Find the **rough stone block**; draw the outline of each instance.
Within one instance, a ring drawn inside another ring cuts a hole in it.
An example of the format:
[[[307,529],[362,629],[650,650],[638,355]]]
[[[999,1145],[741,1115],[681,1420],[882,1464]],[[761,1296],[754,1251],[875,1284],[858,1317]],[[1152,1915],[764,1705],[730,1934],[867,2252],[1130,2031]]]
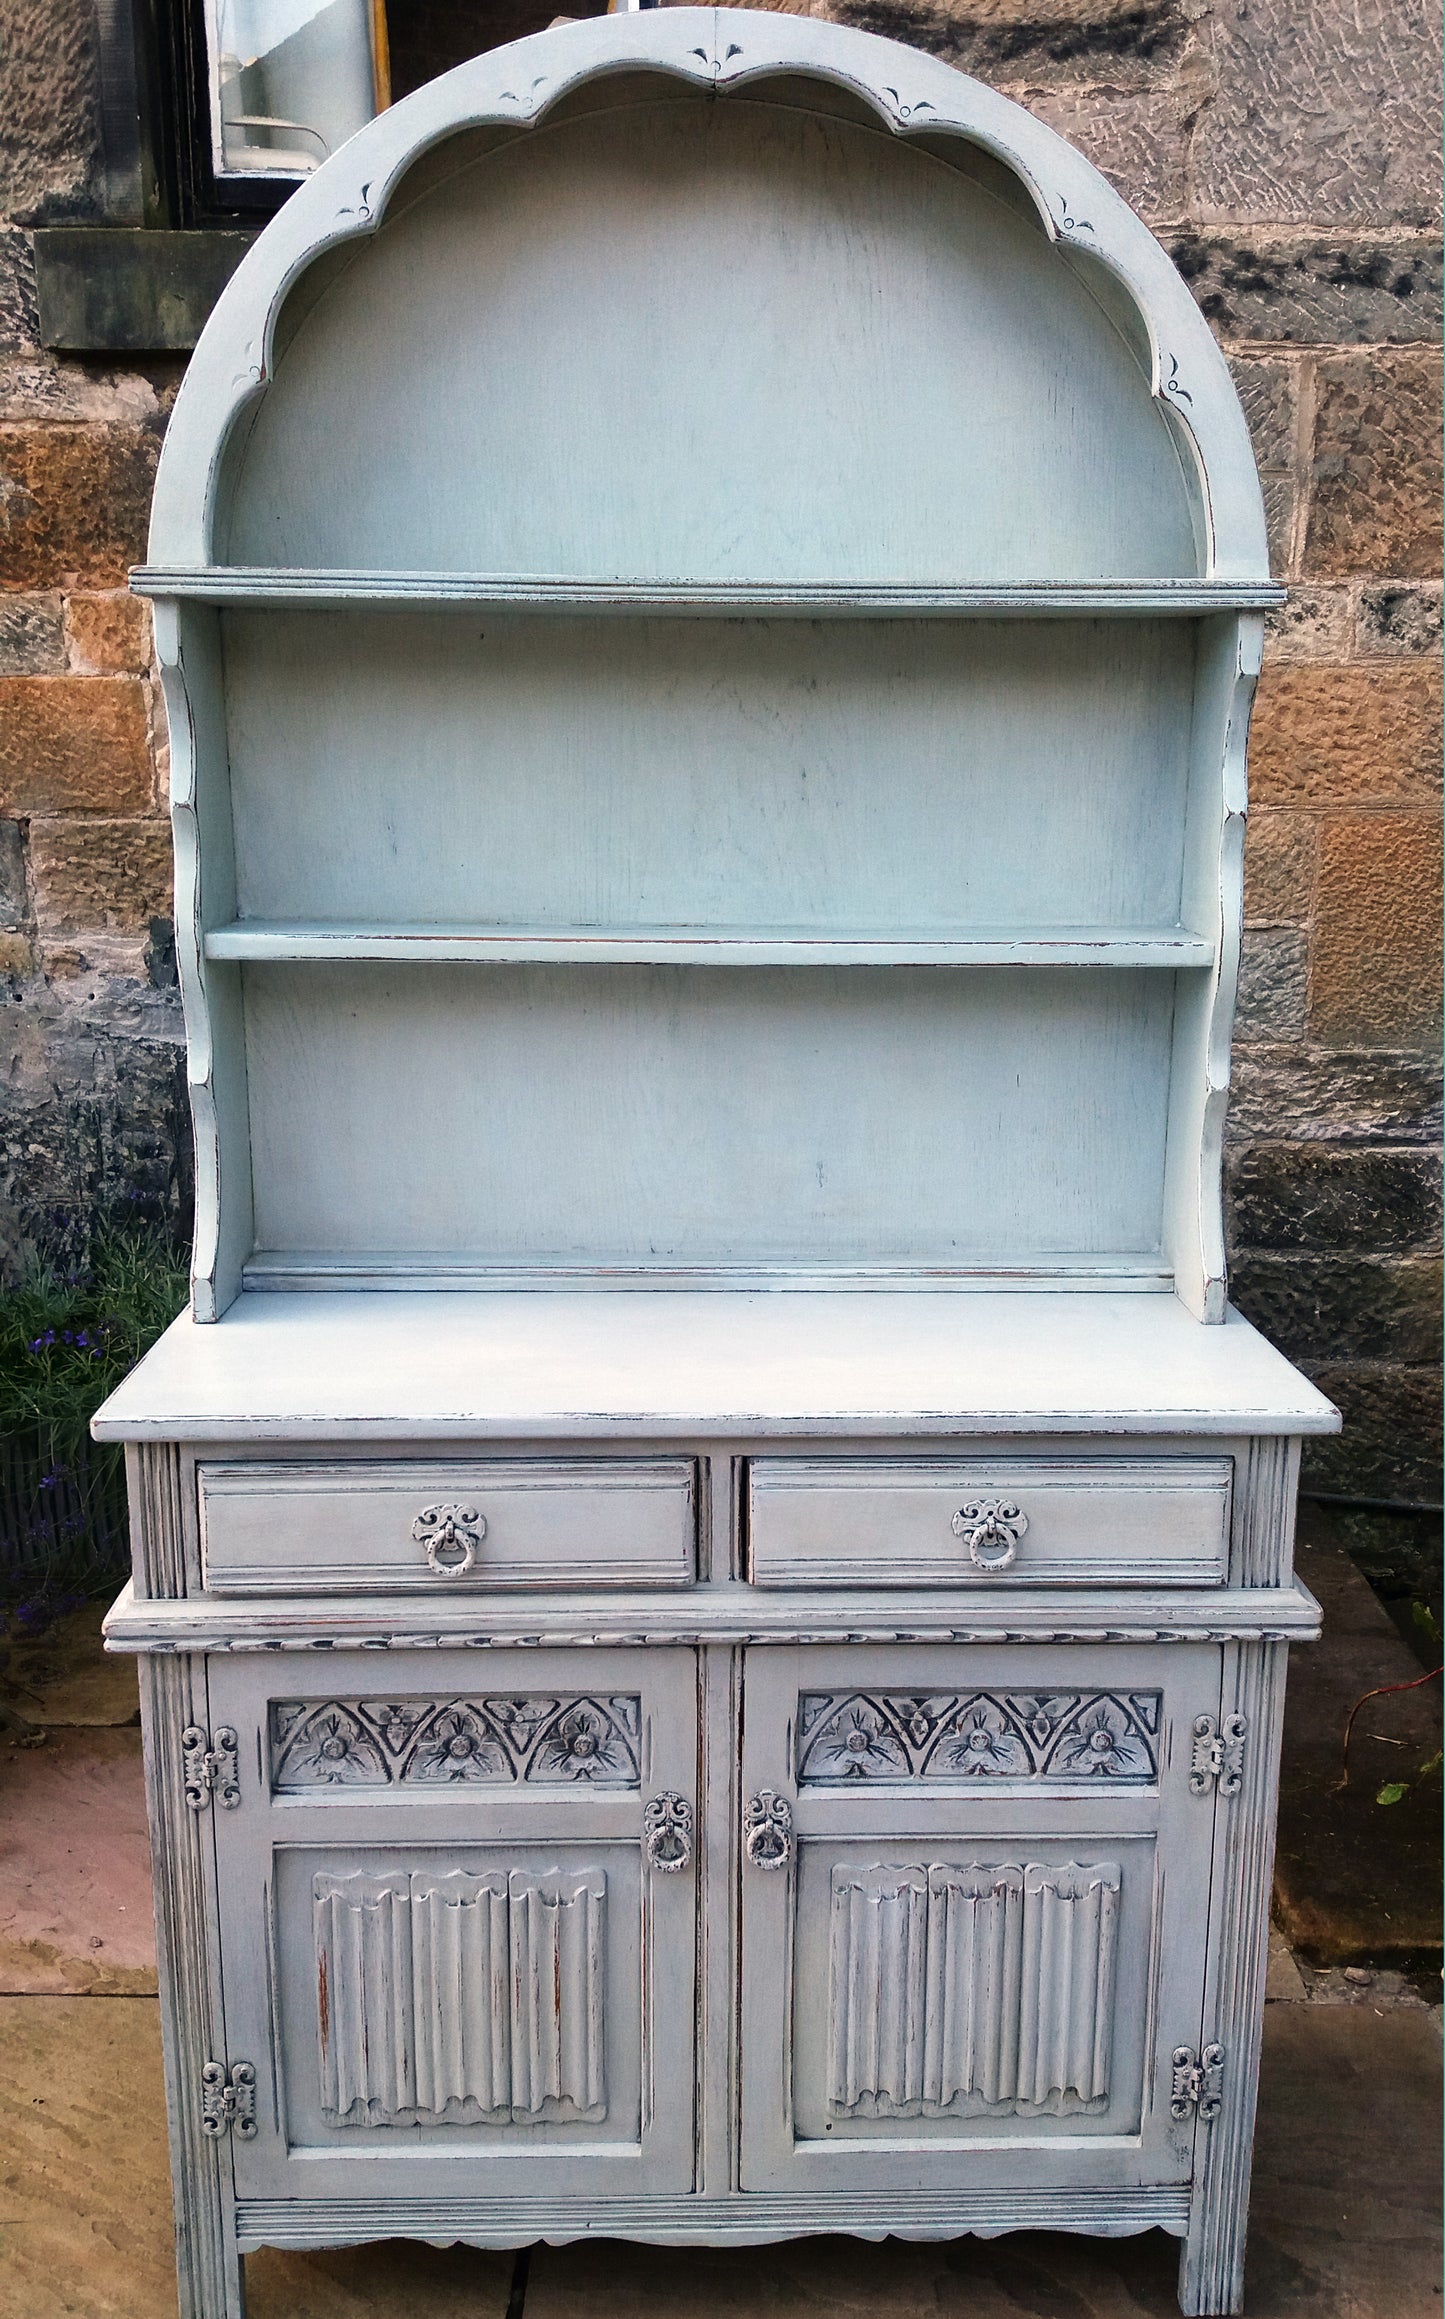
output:
[[[1345,1428],[1340,1435],[1306,1443],[1303,1475],[1308,1486],[1346,1494],[1438,1504],[1440,1495],[1442,1375],[1439,1367],[1326,1361],[1306,1364],[1313,1380],[1341,1410]]]
[[[1427,1364],[1438,1356],[1441,1331],[1441,1265],[1433,1257],[1373,1257],[1355,1254],[1304,1255],[1248,1253],[1231,1262],[1230,1299],[1282,1351],[1295,1362],[1357,1360]]]
[[[1230,1152],[1226,1172],[1227,1225],[1232,1246],[1274,1252],[1371,1251],[1377,1254],[1431,1252],[1439,1248],[1442,1217],[1441,1165],[1439,1152],[1409,1148],[1343,1148],[1331,1145],[1274,1142],[1248,1145]]]
[[[1310,1037],[1328,1043],[1401,1047],[1437,1041],[1442,994],[1440,897],[1442,881],[1441,829],[1437,816],[1425,813],[1333,815],[1322,824],[1309,990]]]
[[[144,686],[134,678],[0,677],[0,812],[14,814],[143,812],[152,804],[152,778],[147,697]]]
[[[100,181],[99,97],[100,83],[96,11],[83,0],[44,0],[41,6],[13,0],[4,10],[5,99],[0,108],[0,212],[34,223],[41,216],[58,220],[94,214]]]
[[[1342,587],[1291,587],[1286,604],[1266,614],[1265,656],[1271,663],[1303,659],[1341,661],[1349,658],[1355,625],[1350,592]]]
[[[1362,654],[1439,654],[1442,640],[1442,590],[1438,584],[1412,586],[1387,582],[1368,586],[1361,591],[1357,628],[1357,647]]]
[[[1312,904],[1315,872],[1316,834],[1313,818],[1302,814],[1272,811],[1250,815],[1245,854],[1245,924],[1249,927],[1299,924],[1308,918]]]
[[[1228,1130],[1231,1141],[1286,1137],[1335,1144],[1398,1143],[1437,1145],[1442,1132],[1442,1069],[1433,1044],[1425,1053],[1353,1052],[1263,1043],[1238,1049],[1233,1059]]]
[[[1178,104],[1171,93],[1150,91],[1122,92],[1115,88],[1081,89],[1021,82],[1007,84],[1005,92],[1080,149],[1146,222],[1177,221],[1186,206],[1187,142]]]
[[[1292,567],[1296,504],[1296,451],[1299,366],[1283,358],[1233,357],[1230,366],[1251,435],[1265,503],[1272,570],[1287,573]]]
[[[1193,146],[1197,213],[1203,222],[1238,229],[1243,223],[1354,224],[1373,232],[1391,224],[1430,230],[1438,209],[1440,38],[1438,11],[1426,0],[1359,0],[1347,10],[1328,0],[1223,0],[1214,13],[1213,46],[1219,93],[1203,110]]]
[[[17,589],[122,587],[130,566],[143,558],[159,437],[157,431],[130,425],[80,426],[30,423],[0,425],[0,584]]]
[[[37,921],[46,934],[66,934],[93,929],[148,930],[152,918],[162,915],[169,906],[172,862],[169,826],[161,820],[34,821],[30,828],[31,870],[35,893]]]
[[[806,11],[920,48],[990,82],[1057,77],[1106,79],[1113,90],[1127,90],[1171,74],[1183,52],[1189,28],[1189,8],[1179,0],[1045,0],[1028,10],[974,4],[974,0],[827,0],[825,5],[808,7]]]
[[[1218,336],[1225,342],[1256,341],[1332,347],[1352,344],[1437,343],[1442,329],[1442,270],[1439,243],[1425,236],[1405,243],[1371,234],[1281,235],[1264,232],[1206,235],[1191,231],[1167,237],[1166,246]]]
[[[31,914],[27,883],[25,833],[18,821],[0,820],[0,928],[13,929],[28,922]]]
[[[1441,769],[1441,673],[1437,664],[1401,662],[1336,666],[1314,663],[1265,667],[1257,690],[1250,735],[1249,772],[1252,799],[1262,805],[1388,804],[1427,799],[1439,793]]]
[[[33,246],[28,235],[13,229],[0,230],[0,353],[33,352],[39,345],[39,324]]]
[[[78,674],[144,674],[150,666],[150,621],[148,604],[126,591],[94,595],[72,594],[65,603],[65,624],[70,668]]]
[[[0,675],[16,675],[61,673],[66,666],[61,601],[58,595],[0,595]]]
[[[1308,972],[1308,947],[1306,934],[1287,927],[1272,927],[1247,933],[1243,940],[1234,1034],[1236,1042],[1281,1041],[1304,1035]]]
[[[1304,571],[1314,577],[1344,577],[1361,572],[1391,577],[1434,579],[1439,573],[1441,480],[1441,373],[1439,360],[1424,353],[1398,356],[1346,355],[1320,364],[1317,369],[1313,464],[1304,555]]]
[[[191,1148],[180,1006],[175,992],[156,992],[146,981],[92,970],[66,981],[37,980],[26,985],[18,1002],[0,1008],[0,1078],[7,1096],[0,1113],[0,1253],[10,1267],[42,1236],[52,1236],[55,1213],[163,1222],[183,1233],[190,1217]]]

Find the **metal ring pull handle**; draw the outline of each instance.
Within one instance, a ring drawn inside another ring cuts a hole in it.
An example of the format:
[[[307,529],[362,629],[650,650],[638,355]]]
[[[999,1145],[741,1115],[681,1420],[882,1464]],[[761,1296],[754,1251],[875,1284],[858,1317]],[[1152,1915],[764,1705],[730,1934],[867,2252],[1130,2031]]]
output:
[[[486,1522],[473,1507],[451,1504],[436,1504],[423,1508],[412,1524],[412,1538],[425,1546],[427,1562],[435,1575],[442,1578],[457,1578],[470,1572],[475,1565],[478,1547],[486,1532]]]
[[[747,1858],[755,1867],[772,1872],[785,1868],[793,1856],[793,1816],[788,1802],[770,1789],[762,1789],[747,1803],[744,1814],[744,1839]]]
[[[1009,1502],[984,1500],[969,1503],[958,1510],[952,1518],[952,1531],[967,1544],[972,1564],[986,1575],[998,1574],[1008,1569],[1015,1561],[1018,1543],[1028,1530],[1028,1518],[1018,1505]]]
[[[650,1799],[643,1810],[644,1852],[650,1867],[662,1874],[676,1874],[686,1870],[692,1861],[694,1817],[692,1803],[676,1792],[664,1792]]]

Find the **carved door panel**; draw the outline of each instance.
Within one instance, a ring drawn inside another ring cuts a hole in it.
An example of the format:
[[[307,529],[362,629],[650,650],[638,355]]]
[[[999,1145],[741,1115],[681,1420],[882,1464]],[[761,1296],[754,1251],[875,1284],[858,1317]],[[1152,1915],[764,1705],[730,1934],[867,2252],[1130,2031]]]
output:
[[[693,1653],[593,1650],[292,1657],[211,1662],[211,1721],[238,1734],[239,1802],[215,1812],[228,2061],[256,2069],[255,2132],[231,2135],[239,2197],[472,2196],[690,2189],[693,2163],[697,1675]]]
[[[1216,1647],[768,1648],[749,1652],[744,1687],[742,1919],[742,2184],[759,2190],[1008,2185],[1130,2187],[1188,2181],[1193,2163],[1193,2114],[1171,2115],[1173,2050],[1198,2045],[1215,1800],[1212,1782],[1190,1784],[1194,1717],[1219,1714],[1221,1663]]]

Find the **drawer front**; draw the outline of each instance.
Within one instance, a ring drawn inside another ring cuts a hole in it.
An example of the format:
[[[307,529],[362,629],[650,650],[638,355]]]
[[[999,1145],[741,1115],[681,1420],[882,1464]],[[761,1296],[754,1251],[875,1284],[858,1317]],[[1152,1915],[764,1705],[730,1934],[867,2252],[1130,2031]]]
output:
[[[921,1586],[1136,1583],[1221,1584],[1227,1571],[1232,1461],[1227,1458],[1073,1460],[1009,1457],[894,1461],[753,1460],[748,1472],[749,1573],[755,1585]]]
[[[688,1585],[696,1576],[696,1477],[692,1460],[636,1461],[481,1460],[404,1463],[205,1463],[198,1470],[202,1559],[206,1586],[219,1593],[438,1592]]]

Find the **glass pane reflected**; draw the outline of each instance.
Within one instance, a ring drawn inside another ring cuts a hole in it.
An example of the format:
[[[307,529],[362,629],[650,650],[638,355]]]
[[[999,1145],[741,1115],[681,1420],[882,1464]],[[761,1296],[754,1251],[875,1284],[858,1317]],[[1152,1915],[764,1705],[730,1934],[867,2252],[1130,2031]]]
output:
[[[218,176],[306,176],[389,102],[384,0],[206,0],[212,103],[213,163]]]

